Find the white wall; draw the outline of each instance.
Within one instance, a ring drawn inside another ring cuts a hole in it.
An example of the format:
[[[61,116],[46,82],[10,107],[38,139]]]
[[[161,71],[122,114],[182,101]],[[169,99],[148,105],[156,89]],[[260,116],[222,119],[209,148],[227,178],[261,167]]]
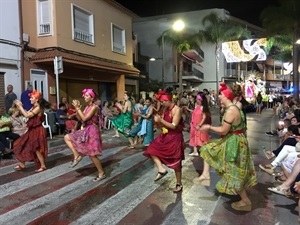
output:
[[[6,92],[6,88],[8,84],[12,84],[14,87],[14,91],[20,99],[22,83],[21,85],[21,67],[20,60],[21,56],[20,37],[19,7],[18,0],[0,0],[0,72],[5,74],[4,80],[5,94]]]

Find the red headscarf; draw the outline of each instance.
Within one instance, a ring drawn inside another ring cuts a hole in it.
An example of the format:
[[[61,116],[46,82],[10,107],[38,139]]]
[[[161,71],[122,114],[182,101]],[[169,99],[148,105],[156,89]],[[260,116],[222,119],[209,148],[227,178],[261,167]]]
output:
[[[222,82],[220,83],[220,87],[219,91],[225,95],[226,97],[227,98],[232,101],[235,97],[235,95],[233,93],[227,86],[224,82]]]
[[[28,95],[30,97],[35,97],[38,101],[41,97],[41,92],[36,91],[38,90],[33,90],[31,94],[30,92]]]
[[[166,94],[164,94],[160,96],[159,100],[162,101],[172,101],[172,95]]]
[[[160,97],[167,92],[165,91],[167,90],[161,90],[161,91],[155,94],[154,93],[154,97],[158,100],[160,100]]]

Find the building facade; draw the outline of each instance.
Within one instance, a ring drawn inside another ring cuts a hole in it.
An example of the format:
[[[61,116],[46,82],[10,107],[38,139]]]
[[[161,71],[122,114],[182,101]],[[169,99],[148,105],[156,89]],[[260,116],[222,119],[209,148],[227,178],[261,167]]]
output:
[[[31,1],[22,1],[22,17],[23,33],[29,38],[24,49],[24,81],[32,83],[35,89],[42,91],[44,98],[54,103],[57,101],[57,96],[66,97],[70,102],[74,99],[82,99],[81,94],[81,90],[85,88],[93,88],[102,100],[108,100],[123,99],[123,95],[125,90],[138,94],[138,83],[139,71],[133,65],[134,42],[132,36],[132,18],[137,16],[114,1],[108,0],[91,0],[87,1],[75,0],[35,0]],[[63,68],[59,71],[54,71],[54,57],[61,56]]]
[[[4,97],[6,90],[7,85],[11,84],[14,88],[14,91],[19,98],[21,94],[22,82],[22,53],[21,30],[20,21],[19,12],[20,14],[19,0],[1,0],[0,3],[0,96],[4,96],[2,97],[0,99],[0,107],[4,109]]]

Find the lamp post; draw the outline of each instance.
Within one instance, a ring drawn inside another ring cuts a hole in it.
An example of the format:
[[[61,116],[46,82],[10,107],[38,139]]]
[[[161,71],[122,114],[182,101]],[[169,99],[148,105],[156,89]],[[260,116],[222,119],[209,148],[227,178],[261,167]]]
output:
[[[164,88],[165,68],[165,50],[165,34],[166,34],[168,30],[167,30],[163,32],[161,36],[162,40],[162,83],[163,87],[161,88]],[[177,32],[178,32],[184,29],[185,25],[185,23],[181,20],[177,20],[173,23],[172,28],[173,30]],[[179,74],[179,86],[181,86],[181,92],[182,90],[182,73],[181,76]]]

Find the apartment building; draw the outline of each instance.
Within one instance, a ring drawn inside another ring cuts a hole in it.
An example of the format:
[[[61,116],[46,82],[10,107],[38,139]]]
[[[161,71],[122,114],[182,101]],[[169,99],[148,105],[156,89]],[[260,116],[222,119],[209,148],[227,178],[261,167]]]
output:
[[[167,30],[171,28],[174,21],[180,19],[184,21],[187,32],[196,32],[204,28],[202,24],[202,19],[212,12],[216,12],[220,19],[229,19],[234,23],[242,26],[250,31],[254,40],[261,38],[264,30],[260,27],[256,26],[238,18],[231,16],[229,12],[224,9],[209,9],[202,10],[147,17],[134,19],[133,24],[133,29],[137,37],[140,49],[139,48],[140,55],[147,71],[149,78],[161,81],[163,76],[166,85],[173,84],[177,87],[179,82],[178,71],[178,54],[174,48],[166,44],[164,46],[164,54],[162,54],[162,47],[157,44],[157,39]],[[257,74],[265,82],[267,86],[273,86],[275,82],[277,86],[286,83],[281,81],[284,79],[289,79],[284,76],[279,76],[279,71],[282,67],[278,67],[278,63],[274,64],[272,60],[264,61],[257,61],[255,56],[250,61],[231,62],[227,62],[222,51],[219,56],[219,71],[217,80],[216,69],[217,67],[216,60],[215,47],[213,44],[203,42],[199,49],[193,49],[181,55],[184,57],[183,76],[182,75],[184,90],[202,90],[205,88],[209,90],[216,90],[217,81],[223,81],[231,83],[236,81],[245,82],[247,78],[253,73]],[[145,59],[152,57],[160,59],[153,62]]]
[[[24,80],[33,84],[34,88],[42,91],[45,99],[55,103],[58,96],[63,97],[67,97],[70,102],[73,99],[82,99],[81,94],[81,90],[85,88],[93,88],[98,94],[100,99],[105,100],[123,99],[123,95],[125,90],[138,94],[138,86],[139,70],[133,66],[133,57],[135,49],[135,43],[132,37],[132,19],[138,16],[114,1],[110,0],[90,0],[86,1],[78,0],[31,0],[29,1],[21,1],[22,15],[22,24],[23,32],[27,39],[24,49]],[[54,57],[61,57],[63,67],[56,71],[54,69]]]
[[[6,94],[6,88],[8,84],[12,84],[14,88],[14,91],[19,98],[21,94],[22,82],[22,75],[21,77],[22,69],[22,55],[21,34],[20,19],[19,15],[20,11],[19,4],[19,0],[0,0],[0,96],[3,96],[0,99],[0,108],[4,108],[4,96]]]

